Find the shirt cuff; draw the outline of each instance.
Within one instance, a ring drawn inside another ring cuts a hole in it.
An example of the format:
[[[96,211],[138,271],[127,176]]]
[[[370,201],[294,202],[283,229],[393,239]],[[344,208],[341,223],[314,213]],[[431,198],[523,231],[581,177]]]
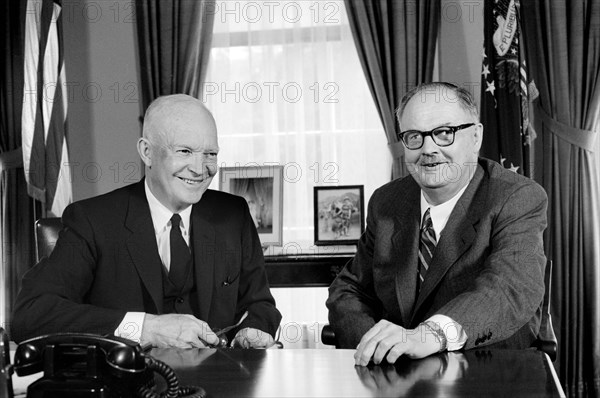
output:
[[[142,330],[145,314],[144,312],[127,312],[123,319],[115,331],[114,335],[119,337],[126,338],[135,342],[139,343],[141,339]]]
[[[447,343],[447,351],[453,351],[460,350],[466,343],[468,337],[466,333],[460,324],[456,322],[449,317],[444,315],[436,314],[427,319],[427,321],[432,321],[439,325],[440,328],[443,332],[446,337]]]

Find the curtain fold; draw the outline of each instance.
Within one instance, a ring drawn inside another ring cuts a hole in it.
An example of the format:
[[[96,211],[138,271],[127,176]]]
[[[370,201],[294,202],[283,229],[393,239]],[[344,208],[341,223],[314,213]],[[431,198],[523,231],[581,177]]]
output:
[[[567,396],[598,396],[600,392],[600,234],[600,183],[598,171],[600,119],[600,2],[555,0],[551,2],[523,2],[525,36],[531,71],[540,92],[537,108],[533,110],[538,138],[536,148],[536,169],[542,169],[534,174],[549,194],[549,226],[546,232],[546,250],[554,264],[554,269],[551,308],[559,345],[556,365]]]
[[[158,96],[179,93],[185,93],[200,99],[211,47],[213,25],[216,9],[215,0],[196,1],[182,0],[136,0],[136,17],[140,62],[143,110]]]
[[[388,142],[388,146],[393,158],[392,178],[396,178],[407,174],[404,166],[403,155],[404,149],[396,139],[397,126],[394,111],[402,97],[407,91],[418,84],[431,81],[433,76],[434,62],[438,28],[440,23],[440,2],[435,0],[414,1],[410,0],[345,0],[346,7],[353,35],[361,63],[372,95],[382,121]]]
[[[0,80],[0,260],[0,327],[10,330],[10,318],[13,303],[19,288],[19,283],[23,274],[35,261],[35,249],[33,233],[33,227],[36,217],[41,211],[41,205],[28,196],[23,167],[23,160],[21,148],[21,117],[23,97],[23,67],[24,27],[26,2],[1,2],[0,25],[2,31],[0,53],[2,57]]]

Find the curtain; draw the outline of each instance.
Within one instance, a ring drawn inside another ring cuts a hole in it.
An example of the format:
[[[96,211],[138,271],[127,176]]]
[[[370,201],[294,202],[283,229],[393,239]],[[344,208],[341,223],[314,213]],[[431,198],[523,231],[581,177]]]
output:
[[[41,205],[29,197],[24,176],[21,146],[21,116],[23,96],[23,63],[24,29],[26,2],[17,2],[7,1],[0,4],[1,53],[2,57],[0,81],[0,255],[1,259],[0,272],[0,326],[9,329],[12,306],[18,290],[21,276],[35,261],[35,250],[33,234],[33,227],[36,217],[41,211]]]
[[[398,126],[396,122],[394,112],[404,94],[415,85],[432,81],[438,28],[440,23],[440,2],[436,0],[345,0],[345,2],[354,39],[368,84],[383,124],[388,143],[393,158],[392,179],[406,175],[403,158],[403,147],[396,137]]]
[[[542,171],[534,173],[549,194],[549,225],[546,238],[546,249],[554,263],[551,309],[559,344],[557,365],[560,377],[568,396],[599,396],[600,392],[600,237],[600,184],[598,172],[598,136],[600,130],[600,1],[555,1],[523,2],[524,29],[531,71],[540,93],[534,115],[540,150],[535,150]]]
[[[136,0],[136,18],[141,70],[142,100],[145,109],[157,96],[179,93],[187,94],[199,98],[206,71],[211,46],[213,23],[217,8],[214,0],[195,1],[191,0]]]

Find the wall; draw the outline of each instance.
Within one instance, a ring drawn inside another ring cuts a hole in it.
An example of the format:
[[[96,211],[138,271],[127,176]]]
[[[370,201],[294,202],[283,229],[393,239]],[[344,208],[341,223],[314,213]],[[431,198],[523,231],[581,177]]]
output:
[[[141,114],[134,14],[135,6],[132,0],[95,1],[89,0],[73,1],[65,0],[63,4],[63,25],[66,72],[69,98],[68,129],[68,141],[71,161],[73,165],[73,188],[74,200],[79,200],[107,192],[124,185],[139,180],[141,163],[134,146],[141,133],[141,124],[138,119]]]

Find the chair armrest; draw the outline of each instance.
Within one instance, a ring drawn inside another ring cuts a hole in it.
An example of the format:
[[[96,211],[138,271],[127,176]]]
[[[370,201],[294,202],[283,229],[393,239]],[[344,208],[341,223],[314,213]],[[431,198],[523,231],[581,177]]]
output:
[[[323,344],[328,345],[333,345],[337,346],[337,341],[335,333],[332,327],[328,324],[325,324],[321,332],[321,340]]]
[[[556,359],[557,353],[557,340],[553,328],[550,315],[548,314],[542,318],[542,322],[540,326],[540,330],[536,342],[536,347],[540,350],[546,353],[550,358],[553,363]]]

